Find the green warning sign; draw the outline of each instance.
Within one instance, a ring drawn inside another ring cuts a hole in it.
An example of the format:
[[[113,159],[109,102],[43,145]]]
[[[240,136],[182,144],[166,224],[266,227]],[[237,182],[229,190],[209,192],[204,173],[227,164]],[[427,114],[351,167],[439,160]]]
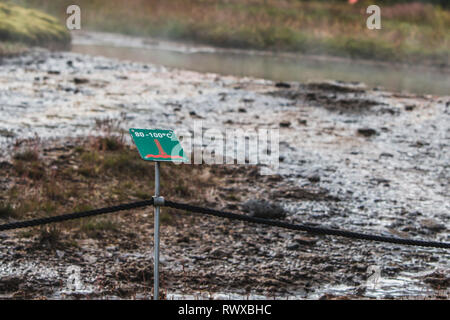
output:
[[[184,152],[177,137],[173,131],[174,130],[152,129],[141,129],[131,128],[129,131],[135,143],[142,158],[149,161],[184,161],[188,160],[184,156]]]

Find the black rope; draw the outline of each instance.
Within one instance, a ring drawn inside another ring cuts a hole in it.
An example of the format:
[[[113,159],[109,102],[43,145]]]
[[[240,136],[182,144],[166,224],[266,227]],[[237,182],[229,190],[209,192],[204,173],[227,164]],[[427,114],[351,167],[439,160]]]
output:
[[[47,224],[56,222],[60,222],[74,219],[116,212],[119,211],[133,209],[153,205],[153,198],[148,200],[119,205],[103,208],[86,211],[67,214],[56,216],[35,219],[26,221],[14,222],[0,225],[0,231],[15,229]]]
[[[310,226],[302,224],[294,224],[273,220],[232,213],[199,207],[187,204],[179,203],[165,200],[165,206],[177,209],[231,219],[244,221],[279,227],[294,230],[304,231],[315,234],[326,235],[332,235],[355,239],[384,242],[406,245],[417,246],[441,248],[450,249],[450,243],[442,243],[433,241],[429,241],[390,237],[375,235],[328,228]]]
[[[450,243],[443,243],[439,242],[390,237],[375,235],[321,227],[310,226],[302,224],[295,224],[279,221],[254,217],[246,215],[227,212],[180,203],[165,200],[164,206],[182,210],[210,215],[235,220],[250,222],[284,228],[286,229],[303,231],[315,234],[339,236],[354,239],[383,242],[406,245],[450,249]],[[149,206],[154,204],[153,197],[152,199],[109,207],[55,216],[10,223],[0,225],[0,231],[29,227],[70,220],[109,213]]]

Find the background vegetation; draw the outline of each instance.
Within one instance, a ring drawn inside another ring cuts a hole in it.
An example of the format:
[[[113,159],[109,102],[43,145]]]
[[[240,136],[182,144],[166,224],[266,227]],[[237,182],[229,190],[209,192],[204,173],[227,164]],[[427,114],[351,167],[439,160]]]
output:
[[[0,56],[18,53],[24,50],[27,45],[37,45],[50,47],[63,48],[67,46],[70,42],[70,35],[66,28],[55,18],[38,10],[28,9],[8,3],[0,2]]]
[[[450,12],[447,8],[448,1],[432,0],[424,1],[359,1],[352,6],[347,0],[336,1],[264,0],[154,0],[150,1],[142,0],[79,0],[75,1],[69,0],[54,1],[44,0],[18,0],[14,2],[28,6],[37,7],[65,19],[67,5],[78,4],[82,11],[82,29],[93,30],[194,41],[225,47],[278,50],[312,54],[328,54],[361,58],[416,62],[424,59],[448,65],[450,58]],[[382,30],[368,30],[366,26],[367,6],[374,3],[380,5],[382,12]]]

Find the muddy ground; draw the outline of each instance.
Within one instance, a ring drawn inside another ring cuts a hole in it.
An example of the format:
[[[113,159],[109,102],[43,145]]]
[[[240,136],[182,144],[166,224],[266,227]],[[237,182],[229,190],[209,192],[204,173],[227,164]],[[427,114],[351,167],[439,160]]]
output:
[[[175,199],[240,213],[243,203],[251,199],[265,200],[281,205],[285,212],[284,220],[372,233],[449,242],[450,98],[386,92],[381,88],[367,88],[363,84],[334,81],[319,83],[277,83],[265,80],[204,74],[70,53],[51,53],[36,49],[27,55],[3,61],[0,67],[1,202],[16,209],[29,191],[38,194],[44,184],[61,183],[63,189],[79,182],[79,191],[73,199],[55,198],[53,209],[37,207],[18,216],[4,215],[0,223],[36,216],[58,214],[60,208],[76,208],[79,201],[94,207],[141,198],[142,193],[130,192],[119,183],[124,177],[121,172],[101,171],[107,165],[98,163],[84,171],[81,157],[76,157],[80,145],[92,148],[85,140],[106,133],[99,127],[100,119],[120,119],[118,127],[160,127],[193,130],[195,120],[202,120],[204,128],[278,128],[280,133],[279,168],[274,175],[262,175],[259,167],[241,165],[227,166],[201,165],[192,171],[196,178],[189,178],[189,165],[183,165],[183,179],[192,182],[187,193],[166,191]],[[193,297],[234,298],[449,298],[449,254],[446,250],[402,246],[319,236],[173,211],[161,229],[161,288],[167,298]],[[149,298],[152,294],[152,211],[148,209],[113,215],[114,227],[85,228],[71,224],[52,229],[0,232],[0,294],[5,298]],[[14,155],[31,142],[45,173],[36,181],[36,175]],[[105,181],[105,176],[110,177],[101,195],[97,195],[95,185]],[[17,191],[14,199],[10,191],[14,185]]]

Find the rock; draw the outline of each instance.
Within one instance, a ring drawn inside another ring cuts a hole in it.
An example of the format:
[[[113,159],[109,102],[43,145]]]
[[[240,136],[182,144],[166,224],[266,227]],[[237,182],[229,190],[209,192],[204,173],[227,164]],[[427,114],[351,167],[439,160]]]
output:
[[[294,242],[293,243],[289,243],[286,247],[287,250],[296,250],[300,247],[298,243]]]
[[[315,183],[320,182],[320,178],[321,179],[319,175],[317,174],[313,174],[307,177],[307,178],[310,182]]]
[[[294,241],[300,245],[312,245],[316,244],[317,241],[318,240],[313,238],[301,236],[296,236],[294,239]]]
[[[199,115],[194,111],[190,111],[189,114],[191,117],[199,119],[203,119],[205,118]]]
[[[6,161],[1,161],[0,164],[0,169],[9,169],[13,167],[13,166],[10,162]]]
[[[178,238],[177,242],[180,243],[189,243],[190,240],[188,236],[183,236],[179,238]]]
[[[390,158],[394,157],[394,155],[390,153],[384,152],[382,152],[379,157],[381,158],[382,157],[390,157]]]
[[[291,122],[287,121],[283,121],[279,123],[280,127],[282,127],[286,128],[291,126]]]
[[[84,78],[79,78],[75,77],[73,81],[74,81],[74,83],[78,85],[79,84],[84,84],[89,83],[89,80]]]
[[[357,130],[357,133],[366,137],[369,137],[377,134],[377,131],[375,129],[369,128],[361,128]]]
[[[222,92],[220,93],[219,94],[220,97],[219,101],[226,101],[227,93]]]
[[[420,222],[421,226],[424,228],[434,232],[440,232],[444,230],[446,230],[446,226],[443,224],[435,220],[430,218],[425,218],[427,219],[422,219]]]
[[[202,261],[206,259],[206,256],[204,255],[194,255],[190,257],[196,261]]]
[[[105,249],[110,252],[113,252],[118,250],[118,247],[113,245],[110,245],[105,248]]]
[[[283,181],[283,177],[279,174],[272,174],[274,175],[269,175],[264,178],[269,182],[278,182]]]
[[[219,258],[228,256],[228,254],[219,248],[214,248],[214,249],[210,251],[209,255],[214,257]]]
[[[85,261],[90,264],[93,264],[97,262],[97,257],[91,255],[87,255],[83,257],[84,261]]]
[[[132,294],[134,290],[134,287],[131,285],[122,285],[116,289],[116,292],[118,296],[124,297],[128,296]]]
[[[245,212],[249,212],[251,216],[262,218],[271,219],[283,219],[286,215],[286,211],[280,206],[269,202],[264,200],[250,200],[243,204],[243,209]]]
[[[424,146],[428,146],[429,144],[430,143],[423,141],[419,140],[417,141],[413,144],[409,145],[412,147],[415,147],[420,148]]]
[[[238,111],[240,113],[245,113],[248,111],[244,108],[239,108]]]
[[[275,87],[280,88],[291,88],[291,85],[289,83],[281,82],[277,82],[276,84],[275,82]]]
[[[56,250],[56,254],[59,259],[60,257],[60,259],[64,257],[65,254],[64,251],[58,250]]]

